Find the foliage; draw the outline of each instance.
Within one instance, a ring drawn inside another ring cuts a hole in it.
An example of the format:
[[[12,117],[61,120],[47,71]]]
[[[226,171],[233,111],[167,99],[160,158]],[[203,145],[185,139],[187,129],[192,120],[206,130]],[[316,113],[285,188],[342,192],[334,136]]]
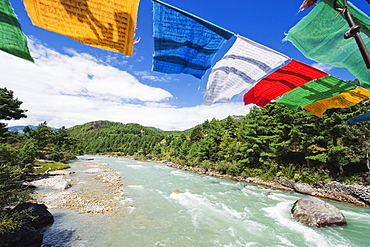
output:
[[[146,156],[152,153],[157,143],[162,141],[164,137],[163,132],[157,129],[142,126],[138,124],[127,124],[105,121],[96,121],[82,125],[78,125],[68,129],[68,133],[74,137],[83,140],[83,148],[86,153],[105,154],[109,154],[114,152],[118,152],[124,155],[141,155]]]
[[[2,242],[4,236],[5,240],[8,236],[5,236],[24,226],[27,221],[37,219],[37,216],[32,215],[32,208],[28,208],[23,210],[19,212],[14,212],[10,210],[0,212],[0,246],[4,246],[1,244],[5,244],[5,242]],[[30,226],[26,226],[27,228],[32,227]]]
[[[42,122],[34,131],[27,127],[24,130],[24,136],[17,133],[11,132],[6,128],[6,123],[0,123],[0,215],[5,207],[13,206],[24,201],[29,198],[29,192],[24,183],[33,171],[33,164],[36,158],[41,158],[52,159],[58,161],[65,161],[75,157],[75,154],[82,153],[80,140],[70,136],[66,129],[63,127],[57,130],[48,127],[46,122]],[[12,91],[5,88],[0,88],[0,120],[15,120],[26,117],[26,110],[20,109],[22,102],[15,98]],[[58,164],[62,167],[66,167],[67,165]]]
[[[28,197],[28,192],[23,185],[24,180],[25,181],[27,173],[27,169],[21,167],[21,166],[10,163],[2,163],[0,166],[0,209],[2,209],[6,206],[13,205],[17,205],[17,204],[25,201]]]
[[[8,126],[4,123],[0,123],[0,202],[0,210],[9,205],[14,205],[25,200],[28,195],[22,184],[25,179],[27,174],[30,170],[30,166],[26,163],[27,157],[25,150],[19,147],[20,138],[15,134],[10,132],[4,127]],[[15,98],[12,91],[5,88],[0,88],[0,120],[16,120],[27,116],[23,113],[27,111],[19,108],[22,102]]]
[[[197,167],[235,176],[256,176],[266,179],[272,179],[276,176],[282,176],[288,179],[311,183],[321,183],[331,179],[350,178],[358,173],[369,171],[368,151],[370,147],[369,134],[370,124],[366,122],[352,126],[343,125],[349,118],[365,113],[370,105],[369,100],[351,107],[343,109],[329,109],[321,119],[302,109],[295,111],[289,109],[282,104],[272,103],[263,108],[255,107],[244,117],[234,117],[230,116],[221,120],[212,119],[185,131],[162,132],[158,130],[141,126],[136,124],[124,124],[105,121],[97,121],[74,127],[68,130],[72,136],[80,138],[83,142],[85,151],[89,153],[117,153],[134,156],[141,159],[154,158]]]
[[[9,90],[5,88],[0,88],[0,119],[3,120],[7,120],[24,118],[27,116],[23,113],[27,111],[25,110],[20,109],[20,105],[24,102],[18,100],[17,98],[14,99],[13,91]]]
[[[8,234],[12,232],[16,229],[20,227],[22,223],[18,221],[15,219],[15,215],[11,215],[7,213],[1,213],[0,218],[0,237],[4,235]]]
[[[27,110],[20,109],[20,105],[24,102],[18,100],[17,98],[14,98],[13,91],[9,90],[6,89],[8,88],[0,88],[0,120],[12,120],[12,119],[16,120],[21,118],[25,118],[28,117],[24,114]],[[9,133],[6,128],[7,124],[3,123],[0,123],[0,141],[6,141],[7,137],[8,137]]]
[[[28,144],[26,151],[34,153],[36,158],[43,159],[47,159],[55,161],[60,161],[64,162],[74,158],[76,154],[82,154],[82,145],[79,139],[72,137],[68,132],[65,127],[55,130],[48,126],[46,122],[42,122],[35,129],[31,129],[26,126],[23,131],[27,138],[28,142],[25,143]],[[37,150],[36,154],[33,152]]]
[[[68,136],[58,140],[58,143],[54,143],[59,131],[48,131],[48,138],[39,134],[38,137],[31,132],[29,135],[21,136],[17,138],[7,139],[8,141],[4,143],[0,143],[0,210],[7,206],[15,205],[25,201],[28,197],[29,192],[23,184],[28,178],[33,171],[34,162],[36,158],[47,158],[57,160],[67,160],[76,156],[71,151],[76,151],[77,140]],[[44,141],[48,147],[47,154],[43,154],[42,150],[40,147],[40,140]],[[59,163],[54,163],[54,169],[65,168],[69,166],[67,164]],[[48,165],[44,165],[44,170],[40,168],[39,172],[44,172],[52,163],[48,163]],[[52,128],[44,126],[47,124],[42,124],[41,128]],[[7,136],[13,136],[10,132]]]

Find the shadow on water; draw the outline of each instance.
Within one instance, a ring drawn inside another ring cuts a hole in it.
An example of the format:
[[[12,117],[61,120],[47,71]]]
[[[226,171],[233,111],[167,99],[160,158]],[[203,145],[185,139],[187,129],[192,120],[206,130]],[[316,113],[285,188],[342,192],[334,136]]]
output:
[[[55,220],[54,224],[49,225],[42,228],[41,231],[44,235],[43,244],[47,245],[58,246],[58,247],[69,246],[71,246],[67,244],[76,241],[81,240],[81,238],[77,235],[76,230],[72,229],[65,229],[58,227],[54,227],[55,224],[59,224],[56,222],[61,222],[65,216],[69,213],[53,213],[54,218]]]

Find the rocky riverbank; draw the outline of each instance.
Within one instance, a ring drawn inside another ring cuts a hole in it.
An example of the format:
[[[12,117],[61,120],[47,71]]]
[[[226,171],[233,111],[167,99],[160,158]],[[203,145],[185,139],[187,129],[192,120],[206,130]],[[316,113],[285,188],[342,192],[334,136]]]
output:
[[[273,181],[267,181],[257,178],[247,178],[239,176],[223,175],[216,173],[212,171],[207,171],[200,168],[183,165],[173,164],[174,163],[159,162],[167,164],[167,166],[188,171],[195,173],[198,173],[221,178],[227,178],[242,182],[251,183],[268,186],[277,189],[285,190],[290,191],[294,191],[300,193],[314,196],[348,203],[364,207],[370,207],[370,186],[359,185],[357,184],[352,185],[348,185],[333,181],[328,183],[314,186],[307,184],[284,179],[280,177],[276,177]]]
[[[60,208],[63,209],[70,209],[84,213],[106,213],[114,210],[120,205],[119,201],[123,199],[122,183],[120,175],[107,165],[95,163],[91,161],[79,161],[77,170],[69,169],[59,171],[51,172],[30,183],[38,188],[47,188],[53,191],[35,190],[33,195],[35,202],[44,204],[50,209]],[[195,167],[164,162],[158,162],[167,164],[167,166],[205,175],[231,179],[238,181],[257,184],[271,187],[277,189],[291,191],[314,196],[348,203],[365,207],[370,207],[370,186],[358,185],[359,184],[348,185],[334,181],[324,184],[314,186],[277,177],[272,181],[266,181],[259,178],[248,178],[237,176],[223,175],[210,171]],[[75,178],[74,172],[88,174],[78,181]]]
[[[73,167],[69,169],[51,172],[43,175],[30,183],[36,188],[33,194],[33,201],[39,203],[45,204],[50,209],[69,209],[84,213],[105,213],[114,211],[121,205],[119,201],[123,199],[121,176],[111,168],[106,165],[87,161],[77,162],[77,168]]]

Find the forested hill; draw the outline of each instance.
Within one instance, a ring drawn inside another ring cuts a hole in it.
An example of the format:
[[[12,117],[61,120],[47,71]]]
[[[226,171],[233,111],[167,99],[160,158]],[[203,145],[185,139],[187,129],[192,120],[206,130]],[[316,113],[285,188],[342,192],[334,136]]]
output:
[[[163,139],[163,132],[157,129],[141,126],[141,125],[132,123],[128,124],[124,124],[116,122],[104,121],[94,121],[82,125],[78,125],[68,129],[71,135],[78,138],[83,141],[83,144],[85,153],[103,153],[118,152],[132,155],[139,152],[149,153],[158,142]]]
[[[164,160],[215,171],[219,173],[244,176],[259,176],[265,179],[272,179],[275,175],[304,182],[317,183],[333,179],[355,182],[360,180],[359,174],[368,171],[367,154],[370,147],[369,135],[370,123],[360,123],[353,126],[344,125],[345,121],[350,118],[364,113],[369,110],[370,103],[367,101],[345,109],[329,109],[321,119],[304,110],[293,111],[281,104],[271,103],[264,108],[254,107],[249,114],[240,118],[229,117],[222,120],[212,119],[183,132],[165,132],[135,124],[125,124],[102,121],[93,122],[78,126],[69,129],[72,136],[80,138],[84,144],[85,153],[128,155],[141,159],[153,159]]]

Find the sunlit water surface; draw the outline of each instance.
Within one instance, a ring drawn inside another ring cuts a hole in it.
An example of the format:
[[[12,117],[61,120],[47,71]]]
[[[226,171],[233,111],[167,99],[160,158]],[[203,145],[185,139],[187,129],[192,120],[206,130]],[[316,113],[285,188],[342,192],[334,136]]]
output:
[[[168,167],[164,164],[136,161],[123,158],[118,158],[99,156],[83,156],[83,158],[94,158],[94,162],[105,163],[120,173],[123,179],[124,187],[124,196],[116,199],[122,202],[122,210],[113,216],[85,214],[79,213],[69,210],[51,210],[55,218],[55,223],[45,231],[44,243],[60,246],[84,246],[88,247],[121,246],[129,247],[168,246],[172,247],[189,246],[199,247],[204,246],[315,246],[370,246],[370,209],[329,201],[343,212],[347,220],[347,226],[334,227],[312,228],[297,222],[293,219],[290,211],[294,202],[305,195],[272,189],[266,187],[196,174]],[[75,173],[73,178],[78,179],[83,173]],[[72,169],[77,166],[79,162],[71,162]]]

